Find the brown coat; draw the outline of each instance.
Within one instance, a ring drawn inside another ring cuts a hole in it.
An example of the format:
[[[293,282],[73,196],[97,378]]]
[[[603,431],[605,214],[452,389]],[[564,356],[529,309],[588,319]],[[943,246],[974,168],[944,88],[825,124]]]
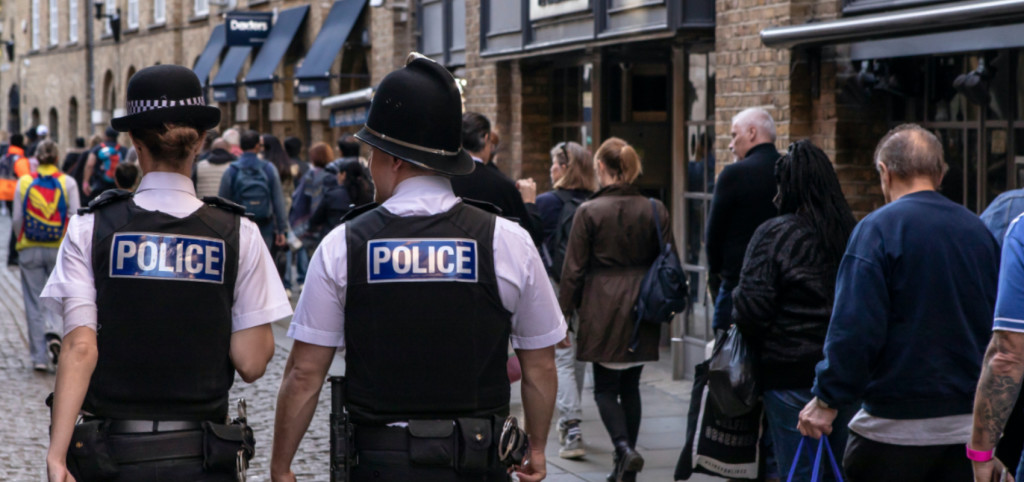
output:
[[[641,325],[639,347],[633,354],[627,351],[634,327],[633,307],[638,296],[641,282],[665,242],[674,243],[667,209],[660,201],[656,201],[662,228],[662,243],[656,242],[652,209],[649,201],[633,186],[619,184],[603,188],[577,209],[568,241],[560,286],[560,301],[563,312],[570,314],[574,308],[579,313],[579,327],[576,340],[578,360],[594,362],[630,362],[658,360],[660,326],[652,324]]]

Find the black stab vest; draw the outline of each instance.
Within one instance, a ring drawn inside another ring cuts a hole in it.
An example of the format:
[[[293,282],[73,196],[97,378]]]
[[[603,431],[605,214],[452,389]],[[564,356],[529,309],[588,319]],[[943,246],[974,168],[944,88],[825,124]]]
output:
[[[232,323],[231,311],[238,268],[239,214],[207,204],[188,216],[181,219],[159,211],[145,211],[127,197],[95,207],[92,260],[97,296],[98,318],[98,361],[82,408],[98,416],[121,419],[223,421],[227,416],[228,392],[234,381],[234,368],[229,356]]]
[[[376,424],[407,420],[506,415],[509,409],[510,389],[506,366],[512,315],[501,304],[494,267],[493,240],[495,215],[461,203],[444,213],[428,216],[398,217],[379,207],[346,222],[348,277],[345,316],[347,407],[355,423]],[[436,281],[427,279],[446,274],[460,279]],[[471,257],[471,242],[475,241],[475,257]]]

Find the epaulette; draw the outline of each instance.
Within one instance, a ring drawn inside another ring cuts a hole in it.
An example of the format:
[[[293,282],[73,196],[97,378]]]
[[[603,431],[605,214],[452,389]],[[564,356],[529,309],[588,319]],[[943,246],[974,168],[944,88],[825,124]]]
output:
[[[369,211],[379,206],[379,204],[374,202],[364,204],[353,208],[346,213],[341,219],[342,223],[353,219],[364,213]]]
[[[207,205],[225,210],[234,214],[249,217],[251,220],[253,217],[251,213],[247,213],[243,206],[226,199],[216,196],[203,196],[202,201]]]
[[[488,202],[467,198],[463,197],[462,201],[466,204],[500,216],[502,215],[502,209],[496,205]]]
[[[104,207],[125,199],[129,199],[133,196],[133,192],[120,189],[110,189],[102,193],[90,202],[87,207],[81,208],[78,210],[78,214],[82,215],[94,212]]]

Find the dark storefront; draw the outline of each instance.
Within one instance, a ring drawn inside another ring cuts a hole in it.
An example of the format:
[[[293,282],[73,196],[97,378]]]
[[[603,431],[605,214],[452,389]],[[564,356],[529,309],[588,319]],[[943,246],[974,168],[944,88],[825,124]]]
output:
[[[942,184],[942,193],[979,214],[1000,192],[1024,186],[1024,57],[1024,1],[939,2],[915,2],[932,5],[910,9],[898,9],[899,1],[851,0],[846,3],[842,20],[764,30],[761,37],[766,45],[820,51],[822,46],[837,45],[840,52],[847,52],[852,75],[842,86],[846,101],[860,104],[884,130],[905,122],[919,123],[936,134],[945,147],[945,157],[950,169]]]

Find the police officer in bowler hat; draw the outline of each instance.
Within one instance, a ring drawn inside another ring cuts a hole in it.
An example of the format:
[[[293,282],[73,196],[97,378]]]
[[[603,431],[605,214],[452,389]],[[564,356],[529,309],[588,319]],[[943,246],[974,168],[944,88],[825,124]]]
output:
[[[129,132],[144,174],[135,194],[113,189],[93,201],[88,209],[71,218],[55,269],[41,295],[61,301],[64,315],[64,340],[53,399],[50,445],[46,460],[50,481],[89,480],[133,481],[152,480],[236,481],[236,456],[240,443],[220,440],[217,434],[233,433],[225,422],[228,416],[228,394],[236,372],[249,384],[262,376],[275,348],[269,323],[292,312],[276,270],[256,225],[243,216],[243,208],[217,198],[197,199],[189,175],[207,130],[219,124],[220,110],[205,104],[199,80],[191,70],[177,65],[157,65],[137,72],[127,86],[127,115],[111,120],[116,131]]]
[[[371,205],[327,235],[311,259],[306,282],[288,333],[295,339],[278,396],[271,474],[273,481],[296,480],[289,466],[316,408],[316,400],[337,348],[346,348],[346,408],[353,423],[356,460],[351,480],[504,481],[509,476],[497,458],[497,437],[509,408],[510,387],[506,372],[507,348],[510,338],[523,366],[522,396],[530,448],[526,462],[518,468],[520,481],[537,481],[546,475],[544,452],[557,387],[553,346],[563,339],[567,329],[539,256],[529,235],[519,225],[462,201],[452,193],[449,177],[471,173],[475,163],[461,147],[461,98],[451,73],[434,61],[413,53],[404,67],[384,77],[373,98],[366,125],[355,137],[371,147],[370,166],[379,206]]]

